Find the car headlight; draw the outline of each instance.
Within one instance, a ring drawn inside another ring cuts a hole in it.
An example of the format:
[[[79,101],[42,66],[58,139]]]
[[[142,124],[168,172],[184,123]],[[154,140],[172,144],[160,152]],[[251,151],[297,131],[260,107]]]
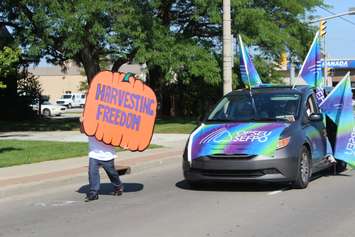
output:
[[[285,147],[289,144],[290,138],[291,137],[289,137],[285,138],[279,139],[277,146],[276,150],[277,149],[280,149]]]

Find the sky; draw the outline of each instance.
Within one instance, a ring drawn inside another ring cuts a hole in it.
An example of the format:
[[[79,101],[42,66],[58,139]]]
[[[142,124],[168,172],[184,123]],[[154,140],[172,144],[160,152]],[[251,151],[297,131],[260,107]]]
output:
[[[325,42],[325,47],[326,53],[330,59],[355,59],[355,15],[349,15],[343,17],[352,22],[352,24],[340,18],[336,18],[327,20],[327,26],[326,30],[327,32]],[[332,6],[328,10],[334,13],[340,13],[348,11],[350,7],[355,7],[355,0],[325,0],[325,3]],[[314,14],[320,17],[324,17],[331,16],[332,14],[318,7],[314,13]]]

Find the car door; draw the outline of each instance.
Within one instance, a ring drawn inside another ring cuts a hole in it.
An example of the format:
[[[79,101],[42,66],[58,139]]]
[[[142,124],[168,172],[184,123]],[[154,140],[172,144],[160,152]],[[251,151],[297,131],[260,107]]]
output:
[[[312,147],[311,151],[312,153],[312,163],[315,170],[319,169],[323,166],[324,162],[324,157],[326,153],[326,132],[325,127],[323,121],[311,121],[307,118],[313,113],[320,113],[317,105],[313,93],[307,97],[306,103],[304,108],[303,119],[303,128],[308,141]]]

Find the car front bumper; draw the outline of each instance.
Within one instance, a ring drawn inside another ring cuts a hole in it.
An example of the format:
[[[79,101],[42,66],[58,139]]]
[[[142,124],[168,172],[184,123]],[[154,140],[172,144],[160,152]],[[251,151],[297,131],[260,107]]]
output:
[[[273,157],[261,156],[254,156],[245,159],[231,158],[226,159],[222,158],[210,157],[201,157],[192,161],[191,163],[186,160],[183,161],[183,171],[186,180],[198,182],[201,181],[256,181],[279,182],[293,181],[296,177],[298,159],[295,157],[281,157],[277,156]]]

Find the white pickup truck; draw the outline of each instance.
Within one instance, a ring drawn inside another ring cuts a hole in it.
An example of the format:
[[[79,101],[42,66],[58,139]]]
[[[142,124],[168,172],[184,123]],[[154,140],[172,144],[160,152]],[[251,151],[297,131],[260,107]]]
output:
[[[66,106],[67,108],[78,107],[83,107],[85,103],[86,97],[87,96],[83,93],[73,93],[69,94],[66,94],[62,95],[60,99],[55,102],[59,105]]]

